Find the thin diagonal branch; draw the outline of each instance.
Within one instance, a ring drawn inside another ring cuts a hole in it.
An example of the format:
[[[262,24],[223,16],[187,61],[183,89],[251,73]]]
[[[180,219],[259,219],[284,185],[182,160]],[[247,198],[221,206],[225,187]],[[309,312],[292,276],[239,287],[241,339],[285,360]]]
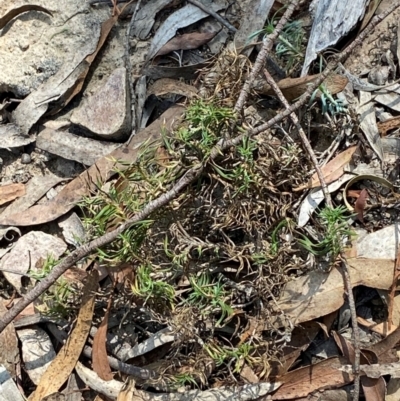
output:
[[[332,208],[333,206],[330,194],[327,187],[324,177],[315,154],[307,137],[303,129],[300,124],[296,115],[293,111],[290,115],[290,118],[297,129],[303,145],[307,152],[313,164],[317,174],[324,194],[325,200],[328,206]],[[280,89],[268,71],[264,68],[264,74],[266,78],[267,82],[271,87],[282,104],[286,110],[290,110],[290,105]]]
[[[299,2],[299,0],[291,0],[285,12],[282,16],[280,20],[272,33],[264,40],[262,48],[257,57],[251,72],[249,76],[244,84],[234,109],[239,115],[242,110],[246,101],[254,81],[257,77],[263,67],[268,54],[270,52],[275,41],[278,37],[283,28],[293,13],[295,9]]]

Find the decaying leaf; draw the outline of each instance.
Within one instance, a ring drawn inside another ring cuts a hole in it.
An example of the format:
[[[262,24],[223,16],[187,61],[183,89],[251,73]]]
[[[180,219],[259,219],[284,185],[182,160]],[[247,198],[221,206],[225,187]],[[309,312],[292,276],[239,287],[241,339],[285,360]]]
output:
[[[383,137],[387,135],[388,131],[396,129],[400,126],[400,116],[397,116],[381,122],[377,122],[378,129],[381,136]]]
[[[12,325],[8,325],[2,333],[0,333],[0,367],[6,369],[9,375],[14,379],[16,375],[16,367],[19,362],[19,355],[18,340],[16,334],[15,329]],[[8,311],[1,301],[0,304],[0,318]],[[0,386],[2,381],[0,380]]]
[[[331,388],[340,387],[352,381],[353,380],[351,372],[345,374],[338,369],[344,364],[349,362],[346,358],[330,358],[318,363],[291,371],[279,379],[284,383],[271,397],[272,400],[283,400],[296,399],[300,397],[304,397],[316,390],[322,390],[326,388]]]
[[[309,321],[328,314],[338,309],[343,305],[344,301],[343,295],[344,291],[344,286],[342,274],[337,268],[333,268],[328,274],[320,271],[312,271],[307,276],[303,276],[289,282],[286,286],[278,302],[278,306],[291,321],[293,325]],[[362,285],[373,288],[388,289],[392,283],[393,275],[393,261],[390,259],[379,259],[349,258],[347,261],[350,269],[351,283],[353,287]]]
[[[304,94],[308,87],[308,85],[315,81],[319,76],[319,74],[296,78],[286,78],[276,82],[287,100],[291,101],[299,97]],[[348,80],[345,76],[334,74],[329,76],[324,82],[325,87],[331,94],[335,94],[341,92],[347,84]],[[255,90],[261,94],[276,96],[274,92],[265,80],[259,80],[255,82]]]
[[[47,9],[39,5],[30,4],[26,4],[12,9],[6,13],[3,17],[0,18],[0,29],[3,29],[8,23],[9,22],[16,17],[21,14],[30,11],[37,11],[45,13],[51,16],[52,16],[52,13]]]
[[[210,41],[216,34],[216,32],[193,32],[178,36],[172,39],[163,46],[158,52],[156,56],[164,55],[176,50],[183,50],[196,49]]]
[[[196,88],[181,81],[168,78],[164,78],[156,81],[150,86],[147,92],[147,96],[150,96],[152,94],[159,96],[171,93],[177,94],[191,98],[195,97],[199,91]]]
[[[204,18],[209,17],[206,13],[197,7],[191,4],[185,5],[187,6],[182,7],[169,16],[161,25],[154,36],[151,45],[151,47],[147,55],[147,61],[153,58],[159,51],[171,38],[175,36],[177,30],[190,25]],[[212,1],[208,0],[202,3],[216,12],[226,7],[227,3],[223,0],[216,0]]]
[[[98,285],[98,273],[95,269],[88,277],[87,281],[83,287],[83,291],[82,302],[76,325],[69,337],[66,343],[60,350],[56,357],[43,375],[35,391],[31,396],[30,401],[41,401],[42,398],[57,391],[66,381],[74,368],[83,349],[91,326],[94,308],[95,295]]]
[[[365,188],[363,189],[362,189],[356,201],[354,206],[354,210],[357,215],[358,220],[361,222],[363,222],[363,216],[364,210],[366,206],[366,201],[368,197],[368,192]]]
[[[371,147],[375,152],[380,159],[383,160],[383,154],[381,140],[376,120],[375,109],[374,105],[370,101],[372,98],[371,92],[361,91],[359,93],[359,99],[360,105],[358,108],[357,113],[359,114],[360,122],[360,128],[365,135]]]
[[[97,182],[104,182],[114,174],[114,169],[118,160],[129,162],[135,162],[139,151],[139,147],[147,141],[150,143],[161,139],[162,126],[168,131],[178,122],[184,111],[184,107],[176,105],[170,108],[148,127],[134,136],[129,144],[121,146],[112,152],[107,156],[102,158],[87,170],[64,187],[59,194],[46,204],[33,206],[25,211],[5,217],[0,216],[0,225],[6,225],[27,226],[41,224],[52,221],[68,212],[81,200],[83,196],[88,195],[97,187]]]
[[[346,165],[351,161],[353,155],[357,148],[356,146],[353,146],[344,151],[339,154],[332,160],[327,164],[321,168],[326,184],[328,184],[338,179],[344,174]],[[293,191],[299,191],[308,188],[314,188],[320,186],[320,182],[316,172],[311,178],[308,184],[298,187],[293,189]]]
[[[108,320],[111,306],[112,302],[112,298],[110,296],[108,303],[106,311],[103,319],[93,339],[92,356],[93,369],[98,375],[102,379],[108,381],[112,379],[113,377],[107,356],[106,343],[106,338],[108,326]]]
[[[17,198],[25,195],[25,185],[21,183],[14,183],[16,184],[12,184],[0,186],[0,205],[7,203]]]

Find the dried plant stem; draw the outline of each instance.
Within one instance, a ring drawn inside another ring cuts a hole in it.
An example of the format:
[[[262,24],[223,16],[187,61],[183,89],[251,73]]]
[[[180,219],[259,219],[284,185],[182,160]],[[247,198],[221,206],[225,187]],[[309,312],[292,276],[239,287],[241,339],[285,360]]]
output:
[[[328,207],[332,208],[333,206],[330,194],[327,187],[324,177],[315,154],[307,137],[303,129],[300,124],[296,115],[293,111],[289,116],[293,123],[296,127],[304,147],[306,150],[313,164],[319,179],[324,195]],[[287,100],[284,96],[282,92],[268,71],[264,68],[264,74],[268,83],[286,110],[290,109],[290,106]]]
[[[349,269],[344,252],[340,256],[342,264],[342,270],[344,277],[344,281],[346,290],[348,297],[350,311],[351,315],[353,344],[355,353],[353,366],[354,382],[354,386],[353,401],[358,401],[360,392],[360,358],[361,354],[360,347],[360,339],[359,330],[357,322],[356,308],[351,281]]]
[[[293,13],[296,7],[299,3],[299,0],[291,0],[285,12],[282,16],[280,20],[272,33],[264,40],[262,48],[257,57],[250,74],[243,86],[238,99],[234,109],[239,115],[243,109],[248,96],[254,81],[257,77],[264,65],[266,59],[275,41],[278,37],[287,22]]]
[[[226,20],[219,15],[219,14],[214,11],[208,6],[208,7],[203,4],[199,1],[195,0],[188,0],[188,2],[194,5],[199,8],[203,11],[211,16],[218,21],[223,25],[229,30],[234,33],[238,30]]]

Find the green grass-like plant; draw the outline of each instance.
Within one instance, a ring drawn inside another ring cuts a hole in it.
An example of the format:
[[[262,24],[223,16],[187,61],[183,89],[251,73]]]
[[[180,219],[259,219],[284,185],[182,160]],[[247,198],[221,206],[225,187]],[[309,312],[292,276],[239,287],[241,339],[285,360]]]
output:
[[[76,292],[69,282],[62,277],[60,277],[50,289],[41,296],[41,300],[45,306],[41,307],[43,313],[55,317],[67,318],[71,312],[71,298]],[[43,263],[43,265],[40,269],[34,270],[28,270],[28,276],[35,280],[40,281],[47,277],[50,272],[51,272],[58,262],[54,257],[49,255]]]
[[[301,21],[291,21],[286,24],[278,37],[275,52],[276,56],[284,61],[286,73],[290,73],[304,58],[305,45],[304,40],[305,33]],[[264,34],[264,38],[272,33],[275,29],[277,19],[274,15],[273,19],[267,20],[266,26],[261,30],[255,32],[249,36],[249,42],[261,34]]]
[[[188,303],[200,309],[200,312],[205,316],[212,314],[220,313],[220,317],[216,323],[216,327],[221,327],[225,319],[233,314],[233,308],[225,302],[229,298],[228,294],[220,280],[212,282],[210,275],[203,273],[197,276],[191,276],[189,279],[192,289],[192,290],[187,299]]]
[[[145,303],[150,301],[157,302],[167,302],[168,306],[172,309],[174,308],[174,303],[175,291],[173,286],[163,281],[159,280],[155,280],[152,276],[152,270],[151,266],[147,264],[143,264],[137,268],[137,270],[134,283],[130,286],[133,294],[140,297],[144,299]]]
[[[338,206],[340,207],[332,208],[326,207],[319,212],[318,217],[322,231],[321,235],[323,239],[316,243],[313,242],[308,238],[304,236],[298,241],[306,250],[315,255],[318,256],[330,255],[332,261],[335,261],[341,252],[343,247],[343,243],[346,238],[350,237],[354,234],[349,227],[347,221],[349,217],[347,209],[343,206]]]

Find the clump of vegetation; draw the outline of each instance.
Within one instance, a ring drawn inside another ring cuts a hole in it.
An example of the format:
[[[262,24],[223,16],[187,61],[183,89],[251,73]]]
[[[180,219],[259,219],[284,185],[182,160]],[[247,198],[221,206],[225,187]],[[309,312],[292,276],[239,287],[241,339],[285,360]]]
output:
[[[75,296],[80,293],[73,285],[64,278],[60,277],[55,284],[51,286],[49,290],[44,293],[41,298],[42,305],[38,307],[41,313],[57,318],[66,318],[70,316],[75,306]],[[45,260],[41,260],[36,264],[41,266],[39,268],[29,270],[28,275],[34,280],[39,281],[47,277],[48,275],[57,264],[57,260],[53,256],[48,256]]]
[[[98,192],[81,203],[88,230],[93,238],[105,233],[127,220],[149,202],[167,191],[191,166],[208,163],[203,175],[167,206],[153,213],[148,220],[139,223],[120,235],[117,240],[97,251],[98,262],[116,267],[127,262],[132,266],[133,276],[122,297],[146,320],[169,326],[180,335],[170,354],[174,361],[179,360],[179,366],[170,363],[160,371],[172,388],[181,385],[194,387],[207,384],[208,379],[202,372],[204,359],[218,367],[220,375],[238,374],[244,363],[251,364],[257,374],[265,374],[268,364],[279,352],[280,346],[272,347],[273,340],[281,336],[272,326],[273,301],[288,278],[289,269],[302,267],[292,260],[291,241],[282,240],[280,235],[293,229],[288,214],[292,199],[291,186],[297,186],[303,179],[299,166],[305,161],[297,145],[274,141],[270,133],[263,133],[254,138],[245,138],[229,152],[210,161],[210,153],[221,139],[229,136],[237,121],[234,113],[216,98],[194,100],[187,108],[183,122],[174,132],[163,132],[162,143],[145,145],[136,163],[127,166],[120,162],[116,179],[105,188],[98,182]],[[262,319],[264,329],[247,336],[245,332],[246,321]],[[228,346],[224,332],[231,332]]]
[[[348,221],[349,217],[347,209],[343,206],[333,208],[325,207],[318,213],[318,225],[321,229],[320,236],[323,238],[318,242],[314,243],[308,238],[304,236],[298,241],[307,251],[317,256],[322,256],[329,255],[331,261],[334,263],[342,251],[345,243],[354,234],[349,227]]]

